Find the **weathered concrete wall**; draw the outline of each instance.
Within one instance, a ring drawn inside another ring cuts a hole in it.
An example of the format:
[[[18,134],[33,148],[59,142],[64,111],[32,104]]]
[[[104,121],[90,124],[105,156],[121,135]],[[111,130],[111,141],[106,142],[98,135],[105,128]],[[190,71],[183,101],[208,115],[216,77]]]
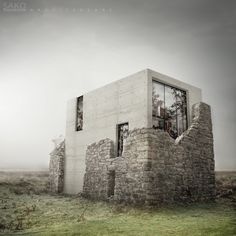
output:
[[[83,190],[83,179],[85,171],[85,160],[87,145],[102,139],[110,138],[112,140],[116,140],[116,125],[122,123],[129,122],[129,128],[132,129],[136,128],[147,127],[147,105],[148,107],[147,96],[147,78],[146,71],[142,71],[95,90],[84,95],[83,100],[83,111],[84,117],[83,130],[76,132],[75,129],[75,117],[76,99],[71,100],[68,104],[67,111],[66,138],[65,136],[66,144],[65,177],[64,192],[68,193],[75,194]]]
[[[86,195],[96,199],[107,199],[109,191],[109,172],[115,171],[114,199],[118,201],[123,201],[138,204],[152,204],[167,203],[184,201],[201,201],[214,199],[215,195],[215,184],[214,163],[213,140],[210,107],[202,102],[193,106],[193,122],[189,129],[185,132],[176,140],[173,139],[164,131],[145,128],[130,131],[124,145],[124,151],[122,157],[114,158],[112,141],[107,139],[89,146],[86,155],[86,170],[84,186],[84,191]]]
[[[65,152],[65,141],[62,141],[61,143],[56,146],[55,147],[55,148],[50,154],[49,174],[49,178],[50,190],[52,192],[58,193],[63,191],[64,168]]]

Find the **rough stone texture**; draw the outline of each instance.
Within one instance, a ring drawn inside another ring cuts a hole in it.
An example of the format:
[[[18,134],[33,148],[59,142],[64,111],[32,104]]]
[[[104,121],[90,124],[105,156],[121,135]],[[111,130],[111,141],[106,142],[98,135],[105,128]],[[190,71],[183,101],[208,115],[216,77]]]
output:
[[[137,204],[141,204],[145,203],[150,204],[157,204],[166,201],[171,202],[174,194],[175,182],[174,176],[177,174],[172,171],[178,168],[178,161],[177,159],[178,155],[172,155],[174,146],[174,140],[171,139],[167,133],[160,130],[146,129],[137,129],[130,132],[125,144],[123,156],[123,160],[125,164],[123,169],[120,174],[120,168],[115,168],[120,178],[116,181],[121,183],[116,186],[115,191],[116,195],[114,196],[116,200],[121,201],[129,202]]]
[[[109,176],[109,172],[108,168],[110,163],[111,158],[114,158],[114,146],[113,142],[109,139],[105,139],[95,143],[91,144],[87,149],[86,154],[86,172],[84,176],[84,181],[83,192],[85,196],[95,199],[101,199],[106,200],[108,197]]]
[[[56,145],[54,150],[50,153],[49,175],[50,191],[53,192],[58,193],[63,191],[63,187],[64,169],[65,151],[65,141],[63,140],[62,142]]]
[[[213,139],[210,107],[206,104],[200,103],[193,106],[193,121],[190,127],[176,140],[172,139],[165,131],[143,128],[130,131],[124,145],[124,149],[122,157],[114,157],[114,145],[112,140],[106,139],[88,146],[86,154],[86,173],[84,179],[84,194],[94,199],[100,199],[107,200],[111,194],[116,201],[123,201],[128,203],[141,204],[156,204],[191,201],[203,201],[215,199],[215,183],[214,162]],[[114,195],[113,192],[113,184],[114,186]]]
[[[185,189],[185,194],[187,198],[189,194],[194,200],[202,200],[211,199],[215,198],[215,165],[214,158],[213,137],[212,128],[211,113],[210,106],[204,103],[198,103],[193,106],[193,121],[191,125],[188,130],[181,135],[176,141],[176,143],[184,148],[184,155],[185,171],[184,176],[185,186],[189,187]]]

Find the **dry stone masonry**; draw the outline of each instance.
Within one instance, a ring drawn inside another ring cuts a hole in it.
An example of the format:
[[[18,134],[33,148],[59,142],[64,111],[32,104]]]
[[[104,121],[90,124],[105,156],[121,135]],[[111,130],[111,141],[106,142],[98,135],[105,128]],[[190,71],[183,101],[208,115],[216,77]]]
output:
[[[65,142],[64,140],[58,144],[56,144],[54,149],[50,154],[49,174],[50,191],[52,192],[59,193],[63,191],[63,186],[64,170],[65,150]]]
[[[108,168],[110,160],[114,159],[114,146],[113,142],[109,139],[105,139],[98,142],[99,143],[94,143],[88,147],[86,154],[86,172],[84,178],[84,194],[94,199],[101,199],[105,200],[108,198],[109,188],[109,172]]]
[[[213,139],[210,106],[204,103],[198,103],[193,106],[193,120],[191,126],[180,136],[175,140],[170,137],[167,132],[146,128],[136,129],[129,132],[124,144],[124,148],[122,157],[115,157],[113,140],[105,139],[88,146],[86,154],[86,172],[84,178],[83,194],[89,198],[106,200],[112,198],[119,202],[154,205],[165,203],[182,202],[190,202],[211,200],[215,198],[215,181],[214,162]]]

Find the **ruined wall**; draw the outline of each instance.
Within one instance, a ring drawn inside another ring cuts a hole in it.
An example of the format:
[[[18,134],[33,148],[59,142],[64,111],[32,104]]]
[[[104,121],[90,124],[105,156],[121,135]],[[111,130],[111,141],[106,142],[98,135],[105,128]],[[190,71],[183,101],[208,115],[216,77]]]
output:
[[[56,145],[54,149],[50,154],[49,174],[49,178],[50,190],[52,192],[58,193],[63,191],[63,187],[64,171],[65,150],[65,141],[62,141],[62,142]]]
[[[155,204],[185,201],[200,201],[214,199],[215,195],[215,184],[214,163],[213,140],[210,107],[206,104],[200,103],[193,106],[193,121],[189,129],[185,132],[176,140],[172,139],[165,131],[144,128],[131,130],[124,144],[124,151],[122,157],[118,157],[114,158],[114,146],[112,141],[107,139],[93,144],[88,147],[86,155],[86,171],[84,185],[84,191],[87,195],[96,199],[107,199],[109,195],[114,195],[115,201],[123,201],[138,204]]]
[[[123,156],[123,160],[126,164],[126,173],[123,172],[122,179],[116,179],[116,183],[121,181],[121,184],[115,186],[115,199],[119,201],[123,201],[139,204],[156,204],[164,202],[172,202],[174,198],[177,179],[181,174],[181,169],[183,168],[183,164],[179,159],[179,155],[181,155],[181,148],[174,146],[174,140],[165,132],[160,130],[148,129],[142,128],[144,129],[136,129],[130,132],[125,144]],[[116,168],[116,172],[120,172],[119,168]]]
[[[212,128],[211,111],[210,106],[204,103],[198,103],[193,106],[192,113],[193,121],[191,125],[188,130],[181,135],[176,141],[179,146],[183,147],[184,153],[183,158],[183,162],[185,163],[184,174],[185,194],[186,199],[190,194],[191,199],[197,200],[201,200],[212,199],[215,197],[215,167],[214,156],[213,137]]]
[[[102,199],[104,200],[108,198],[109,194],[108,195],[109,181],[109,172],[108,167],[110,162],[108,161],[112,158],[114,158],[114,146],[113,142],[109,139],[105,139],[98,142],[99,143],[94,143],[89,146],[88,147],[86,153],[86,172],[84,176],[84,179],[83,194],[88,197],[94,199]]]

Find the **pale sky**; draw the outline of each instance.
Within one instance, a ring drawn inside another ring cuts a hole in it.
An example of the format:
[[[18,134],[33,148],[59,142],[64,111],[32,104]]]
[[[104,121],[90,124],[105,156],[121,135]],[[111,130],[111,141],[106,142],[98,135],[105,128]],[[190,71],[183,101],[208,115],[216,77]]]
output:
[[[216,170],[236,170],[236,77],[236,0],[230,0],[110,0],[102,1],[96,0],[92,1],[20,0],[26,11],[8,11],[14,0],[0,0],[0,154],[0,169],[5,168],[47,168],[49,161],[49,154],[53,147],[51,139],[65,133],[66,107],[67,100],[80,95],[111,82],[146,68],[152,69],[198,87],[202,89],[203,101],[211,105],[212,109],[215,145]]]

